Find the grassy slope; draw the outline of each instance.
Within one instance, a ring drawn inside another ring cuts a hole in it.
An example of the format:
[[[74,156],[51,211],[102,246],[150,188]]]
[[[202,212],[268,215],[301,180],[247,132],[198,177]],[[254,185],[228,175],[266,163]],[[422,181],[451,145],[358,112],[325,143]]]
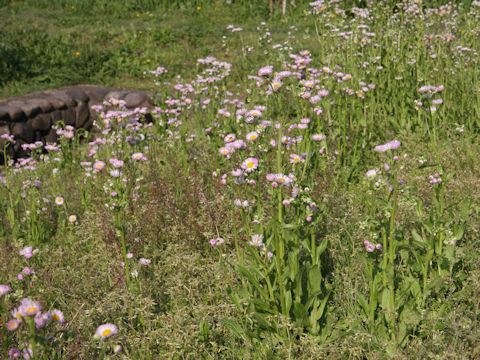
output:
[[[3,76],[8,79],[0,86],[0,96],[20,94],[33,90],[55,87],[61,85],[87,82],[117,86],[144,88],[152,86],[144,81],[143,72],[153,68],[160,64],[169,68],[172,74],[183,74],[195,64],[196,59],[208,55],[223,55],[219,43],[223,35],[227,34],[226,25],[240,21],[252,30],[261,20],[265,10],[250,12],[249,8],[230,6],[219,1],[200,7],[183,6],[179,9],[163,6],[153,6],[151,11],[131,10],[120,2],[111,7],[83,8],[73,5],[62,6],[53,4],[43,7],[33,2],[15,2],[2,8],[2,13],[6,14],[2,28],[2,44],[10,50],[10,58],[2,59],[10,66],[18,66],[15,70],[10,67]]]

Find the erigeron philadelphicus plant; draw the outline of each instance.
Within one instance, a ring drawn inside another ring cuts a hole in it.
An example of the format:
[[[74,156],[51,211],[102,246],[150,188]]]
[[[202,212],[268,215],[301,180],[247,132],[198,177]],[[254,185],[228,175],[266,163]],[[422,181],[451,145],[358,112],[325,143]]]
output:
[[[104,190],[107,194],[108,201],[106,205],[113,213],[115,230],[120,243],[122,258],[122,266],[124,270],[126,284],[129,291],[133,291],[132,274],[128,257],[129,251],[127,241],[127,214],[132,201],[138,198],[141,178],[136,178],[136,168],[142,163],[148,161],[147,155],[137,150],[143,145],[146,138],[146,129],[140,121],[141,117],[144,113],[143,109],[126,110],[122,103],[118,103],[120,110],[102,112],[100,118],[103,136],[111,143],[110,159],[106,161],[98,159],[99,154],[97,142],[92,143],[94,147],[90,149],[90,155],[98,158],[92,165],[91,175],[104,180]]]
[[[74,156],[74,150],[78,144],[78,137],[75,136],[75,129],[73,126],[67,125],[63,127],[61,123],[55,125],[56,133],[59,137],[60,150],[62,157],[62,159],[59,165],[60,168],[64,168],[72,165],[73,160]]]
[[[39,252],[39,248],[34,248],[31,246],[25,246],[17,253],[24,258],[24,266],[22,270],[17,274],[17,278],[18,282],[22,285],[24,291],[28,292],[36,279],[34,268],[36,263],[35,259],[36,257],[35,255]]]
[[[9,134],[1,134],[0,137],[0,142],[3,146],[2,147],[2,151],[0,159],[2,159],[3,163],[4,171],[4,175],[6,175],[11,167],[8,166],[11,159],[9,157],[9,149],[13,147],[15,145],[16,141],[14,136]]]
[[[117,344],[110,346],[110,339],[118,334],[119,330],[115,324],[110,323],[106,323],[99,326],[97,328],[94,335],[94,339],[98,340],[98,345],[100,349],[99,355],[99,359],[104,359],[107,355],[107,353],[117,354],[121,353],[123,349],[121,345]]]
[[[7,305],[11,303],[9,297],[11,293],[11,288],[7,285],[0,285],[0,299],[2,306],[2,319],[4,326],[3,349],[5,358],[9,358],[13,359],[21,356],[25,359],[44,358],[49,358],[52,354],[56,352],[56,342],[63,329],[64,317],[62,311],[55,309],[44,311],[40,303],[29,298],[20,299],[19,306],[13,309],[8,313]]]
[[[419,88],[418,92],[421,97],[420,99],[414,101],[415,107],[418,112],[418,116],[421,117],[423,112],[426,131],[429,136],[433,136],[433,139],[436,140],[438,135],[437,130],[439,126],[438,121],[435,116],[437,112],[443,103],[443,99],[440,94],[444,91],[444,86],[442,85],[435,86],[431,85],[426,85]]]
[[[283,125],[279,123],[272,127],[270,123],[261,121],[261,113],[257,116],[247,116],[252,112],[244,111],[246,124],[254,125],[259,122],[273,131],[263,131],[257,126],[255,131],[246,130],[245,141],[235,134],[225,136],[225,145],[220,148],[219,155],[236,164],[230,174],[231,182],[227,172],[221,178],[221,184],[238,187],[243,196],[248,194],[255,198],[250,201],[235,200],[235,204],[243,214],[243,220],[248,225],[242,224],[243,234],[234,233],[235,243],[239,242],[239,236],[248,240],[245,244],[241,244],[243,251],[237,251],[237,263],[235,268],[242,282],[240,288],[228,290],[233,302],[248,314],[255,321],[256,327],[255,335],[262,331],[278,332],[283,334],[290,331],[288,324],[326,338],[330,332],[325,326],[327,315],[326,307],[329,295],[321,269],[322,255],[327,246],[327,240],[319,241],[317,237],[316,222],[318,218],[318,208],[314,201],[309,198],[308,189],[298,182],[296,174],[305,175],[305,179],[311,179],[315,168],[308,166],[311,157],[293,152],[292,148],[300,146],[303,137],[283,137]],[[272,149],[275,172],[268,173],[268,153],[260,149]],[[239,326],[247,332],[247,321],[241,324],[228,320],[224,323],[233,330]],[[211,245],[217,247],[224,244],[224,238],[218,237],[210,240]],[[237,156],[236,153],[260,154],[258,157]],[[303,121],[301,127],[308,127],[308,121]],[[310,141],[310,135],[308,131],[305,137]],[[256,204],[255,208],[249,209],[250,204]]]
[[[51,212],[48,205],[50,201],[48,198],[42,197],[42,189],[43,185],[41,181],[34,178],[34,180],[25,180],[22,185],[22,189],[21,194],[25,215],[21,230],[24,232],[23,236],[27,242],[32,244],[37,245],[47,240],[52,232],[51,216]]]
[[[443,168],[441,170],[428,177],[428,182],[431,187],[432,194],[429,206],[425,204],[419,197],[416,201],[416,211],[417,219],[415,228],[411,230],[412,238],[412,245],[411,249],[419,265],[416,276],[420,280],[418,285],[419,291],[422,295],[420,302],[421,306],[428,306],[428,300],[433,294],[437,297],[448,296],[450,284],[456,280],[457,274],[455,266],[459,260],[458,248],[457,242],[462,240],[468,218],[471,211],[470,199],[466,198],[454,204],[448,204],[446,187],[453,174],[446,174]]]
[[[388,214],[387,218],[379,223],[372,223],[374,231],[379,231],[379,236],[375,240],[367,239],[362,243],[368,256],[366,260],[366,275],[369,280],[369,300],[358,294],[358,303],[365,317],[365,322],[370,332],[389,344],[388,349],[393,352],[396,347],[403,347],[423,319],[422,315],[429,311],[435,311],[429,307],[435,299],[440,299],[444,296],[447,277],[451,276],[456,259],[455,254],[455,243],[463,237],[463,225],[468,213],[468,204],[463,204],[463,215],[455,215],[456,209],[447,210],[444,187],[446,178],[437,173],[429,177],[429,181],[433,189],[433,198],[431,208],[426,216],[422,200],[417,199],[416,209],[419,222],[412,231],[412,239],[405,238],[405,233],[409,232],[403,224],[398,224],[397,215],[400,194],[409,194],[400,191],[401,181],[398,177],[399,158],[394,153],[400,146],[400,141],[394,141],[375,147],[374,151],[387,154],[387,162],[380,168],[370,170],[365,174],[373,189],[373,193],[386,193],[385,201],[371,211]]]
[[[366,263],[366,274],[369,281],[369,295],[368,300],[358,293],[358,303],[366,318],[366,324],[369,331],[375,334],[384,341],[391,344],[392,349],[399,345],[404,345],[412,329],[410,324],[406,321],[402,322],[402,315],[406,315],[408,311],[414,311],[407,304],[409,297],[403,293],[404,297],[399,297],[400,292],[399,288],[402,278],[397,269],[397,253],[399,245],[399,241],[396,236],[396,223],[399,187],[398,170],[397,170],[399,158],[394,154],[401,144],[397,139],[375,147],[374,152],[385,153],[387,160],[383,167],[384,173],[382,179],[377,179],[381,176],[379,168],[370,170],[365,174],[369,182],[377,182],[373,186],[376,192],[385,193],[386,199],[383,203],[384,209],[373,209],[373,211],[381,210],[383,214],[388,214],[387,218],[378,224],[373,223],[374,231],[379,231],[378,242],[367,239],[363,241],[363,246],[368,256]]]

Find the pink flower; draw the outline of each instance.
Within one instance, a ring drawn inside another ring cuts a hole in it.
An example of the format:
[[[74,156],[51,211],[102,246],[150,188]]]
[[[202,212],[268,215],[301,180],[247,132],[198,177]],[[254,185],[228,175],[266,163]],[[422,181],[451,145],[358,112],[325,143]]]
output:
[[[96,329],[95,338],[105,339],[118,333],[118,329],[116,325],[109,323],[101,325]]]
[[[150,265],[151,261],[150,259],[142,258],[139,259],[139,264],[145,266],[146,266]]]
[[[124,166],[124,162],[121,160],[115,158],[111,158],[109,161],[115,169],[116,168],[120,168]]]
[[[9,359],[15,359],[20,358],[21,354],[21,351],[17,348],[11,348],[8,352]]]
[[[270,66],[267,66],[260,68],[258,72],[258,76],[268,76],[272,74],[273,72],[273,66],[269,65]]]
[[[312,140],[315,141],[322,141],[326,139],[325,135],[321,134],[313,134],[311,137]]]
[[[380,252],[382,249],[382,245],[378,243],[376,244],[374,244],[370,242],[367,240],[364,241],[365,250],[370,253],[374,252],[376,250]]]
[[[6,324],[6,329],[9,331],[14,331],[18,328],[21,323],[18,319],[10,319]]]
[[[64,315],[62,311],[55,309],[51,311],[50,314],[51,319],[56,322],[62,324],[64,321]]]
[[[93,165],[94,172],[97,173],[101,171],[105,168],[106,165],[105,162],[101,161],[96,161]]]
[[[378,172],[378,170],[376,169],[371,169],[366,172],[366,177],[371,178],[376,176]]]
[[[146,161],[148,160],[146,156],[142,153],[141,152],[137,152],[132,155],[132,159],[135,161]]]
[[[375,245],[370,242],[367,240],[364,241],[365,250],[370,253],[375,251]]]
[[[39,313],[36,314],[34,318],[35,325],[37,329],[40,329],[46,326],[51,320],[50,313],[43,313],[43,314],[39,312]]]
[[[229,157],[232,153],[233,153],[234,149],[229,147],[222,147],[219,149],[219,153],[223,156]]]
[[[6,295],[6,294],[10,292],[11,289],[10,286],[2,284],[1,286],[0,284],[0,297],[2,297]]]
[[[235,134],[230,133],[232,134],[227,134],[224,138],[224,142],[227,143],[228,143],[232,142],[236,140],[236,138]]]
[[[374,149],[375,152],[385,152],[389,150],[395,150],[399,148],[401,144],[401,142],[397,140],[393,140],[389,142],[381,145],[377,145]]]
[[[30,246],[26,246],[28,247],[25,247],[19,251],[19,254],[27,259],[29,259],[40,250],[37,249],[33,250],[34,249]]]
[[[248,133],[246,136],[246,140],[248,141],[252,141],[252,142],[258,139],[259,134],[256,132],[255,131]]]
[[[264,246],[263,239],[264,238],[263,235],[259,234],[253,234],[252,237],[251,241],[248,243],[252,246],[256,247],[261,248]]]
[[[32,300],[28,298],[23,298],[25,299],[22,299],[20,304],[19,311],[23,317],[30,316],[34,316],[42,310],[42,308],[39,302],[35,301]]]
[[[294,165],[300,163],[304,161],[304,160],[300,155],[296,154],[290,154],[290,163]]]
[[[242,164],[242,169],[243,169],[248,173],[249,173],[257,169],[258,167],[258,159],[251,157],[249,158],[247,158]]]
[[[284,174],[279,173],[281,174],[267,174],[266,178],[267,178],[268,181],[272,182],[272,187],[276,188],[278,185],[287,186],[293,184],[294,179],[292,175],[288,175],[288,176]]]
[[[223,238],[219,237],[215,238],[213,238],[209,240],[209,242],[211,246],[217,246],[221,245],[226,241]]]
[[[244,174],[243,173],[242,169],[234,169],[234,171],[233,169],[231,173],[232,175],[232,176],[236,177],[240,177]]]
[[[22,271],[23,274],[28,276],[34,274],[34,271],[30,268],[28,267],[24,267]]]

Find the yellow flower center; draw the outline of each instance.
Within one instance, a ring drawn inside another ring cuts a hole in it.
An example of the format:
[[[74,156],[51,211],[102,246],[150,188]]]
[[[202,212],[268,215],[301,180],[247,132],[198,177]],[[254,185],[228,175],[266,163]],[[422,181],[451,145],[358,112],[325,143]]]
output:
[[[249,169],[253,168],[255,164],[252,162],[248,162],[247,165],[248,170]]]
[[[279,89],[281,87],[281,83],[277,82],[275,82],[272,84],[272,88],[275,90]]]
[[[14,321],[9,321],[7,324],[8,329],[10,330],[14,330],[18,328],[18,323]]]
[[[108,337],[112,332],[112,330],[108,328],[104,330],[103,329],[102,336],[103,337]]]
[[[60,319],[59,315],[58,314],[54,314],[53,313],[52,318],[54,321],[59,321]]]
[[[36,313],[37,312],[37,308],[38,307],[32,306],[28,308],[27,307],[26,312],[28,315],[32,315]]]

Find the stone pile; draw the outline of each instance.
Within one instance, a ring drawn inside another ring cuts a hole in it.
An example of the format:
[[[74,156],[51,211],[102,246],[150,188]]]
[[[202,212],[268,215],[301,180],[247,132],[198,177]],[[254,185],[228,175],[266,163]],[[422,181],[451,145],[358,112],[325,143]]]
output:
[[[32,143],[38,141],[45,143],[55,143],[58,139],[56,131],[52,126],[60,121],[77,129],[91,130],[95,118],[95,114],[91,107],[113,99],[124,101],[128,109],[140,107],[152,108],[153,104],[151,97],[146,92],[138,91],[120,90],[89,85],[81,85],[68,87],[36,93],[24,96],[0,100],[0,153],[3,153],[3,149],[6,142],[5,136],[13,135],[16,144],[8,147],[9,156],[15,158],[27,155],[26,151],[22,149],[22,144]]]

